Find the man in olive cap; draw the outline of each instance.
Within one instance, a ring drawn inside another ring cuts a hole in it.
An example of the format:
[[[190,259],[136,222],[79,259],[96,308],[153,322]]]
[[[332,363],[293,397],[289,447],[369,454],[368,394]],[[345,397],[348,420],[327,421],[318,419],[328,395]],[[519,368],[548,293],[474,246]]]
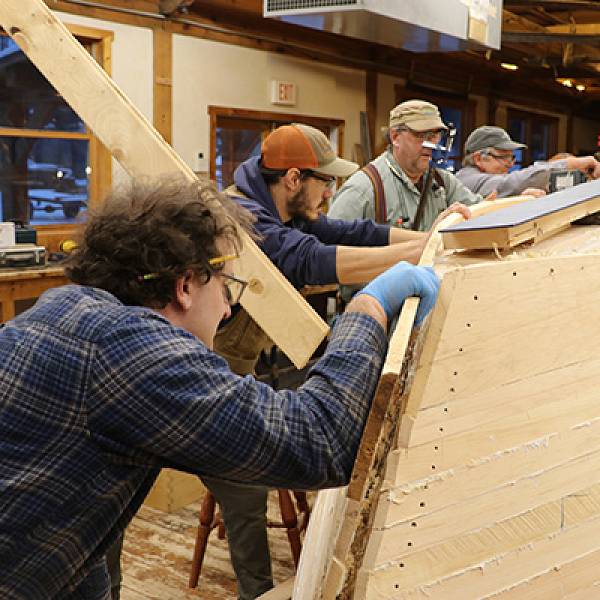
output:
[[[390,113],[387,134],[389,145],[385,151],[362,170],[358,171],[346,181],[333,200],[328,216],[347,220],[358,219],[370,219],[397,227],[424,231],[429,229],[439,214],[456,201],[469,206],[483,199],[464,187],[450,172],[430,167],[432,149],[424,146],[423,142],[438,143],[447,129],[435,104],[419,100],[410,100],[397,105]]]
[[[436,105],[420,100],[409,100],[398,105],[390,112],[389,125],[386,133],[389,145],[386,150],[363,169],[355,172],[336,193],[327,217],[350,221],[356,219],[371,219],[379,223],[391,225],[394,229],[425,231],[431,228],[438,215],[452,205],[471,205],[483,200],[481,196],[470,192],[452,173],[430,166],[432,149],[424,146],[424,142],[439,143],[447,127],[442,120]],[[358,287],[342,287],[342,296],[346,301]]]
[[[504,129],[494,126],[481,126],[473,131],[466,140],[464,166],[457,174],[458,179],[471,190],[484,195],[496,192],[499,198],[518,195],[532,195],[538,197],[546,194],[551,170],[580,170],[594,178],[600,177],[600,163],[592,156],[577,157],[573,156],[547,162],[541,161],[522,169],[508,172],[515,162],[514,150],[526,148],[525,144],[513,141]]]

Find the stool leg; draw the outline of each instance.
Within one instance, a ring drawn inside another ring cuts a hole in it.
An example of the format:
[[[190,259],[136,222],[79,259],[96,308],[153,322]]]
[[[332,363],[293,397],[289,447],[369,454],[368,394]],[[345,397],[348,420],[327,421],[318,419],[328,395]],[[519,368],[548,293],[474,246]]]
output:
[[[283,522],[286,527],[288,537],[290,544],[293,559],[296,569],[298,565],[301,549],[300,533],[298,529],[298,522],[296,513],[289,491],[284,489],[278,489],[280,508]]]
[[[215,497],[209,492],[207,492],[202,502],[201,507],[197,535],[192,562],[192,567],[188,584],[191,589],[197,587],[204,556],[207,544],[208,537],[213,527],[214,514],[215,510]]]
[[[302,521],[300,527],[300,531],[304,531],[307,528],[310,515],[310,510],[307,499],[307,495],[305,491],[294,490],[293,492],[296,502],[298,508],[298,512],[302,517]]]

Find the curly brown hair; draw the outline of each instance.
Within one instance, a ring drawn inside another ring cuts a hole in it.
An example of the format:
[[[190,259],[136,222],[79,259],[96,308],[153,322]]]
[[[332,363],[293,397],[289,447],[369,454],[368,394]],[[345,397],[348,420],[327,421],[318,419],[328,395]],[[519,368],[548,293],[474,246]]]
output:
[[[178,175],[134,181],[128,187],[115,190],[97,209],[91,210],[80,234],[78,247],[65,263],[65,273],[73,282],[106,290],[128,305],[162,308],[173,299],[176,280],[190,270],[199,275],[204,284],[219,267],[210,266],[209,260],[221,254],[216,243],[239,253],[242,243],[239,227],[250,233],[252,220],[250,213],[223,194],[219,193],[211,183],[205,180],[190,182]]]

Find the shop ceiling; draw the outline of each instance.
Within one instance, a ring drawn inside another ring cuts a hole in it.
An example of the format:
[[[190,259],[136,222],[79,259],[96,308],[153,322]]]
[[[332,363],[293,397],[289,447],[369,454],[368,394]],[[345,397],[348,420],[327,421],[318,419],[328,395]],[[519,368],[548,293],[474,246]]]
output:
[[[103,7],[152,19],[160,19],[176,28],[205,30],[206,37],[239,43],[272,51],[404,77],[416,89],[431,89],[456,95],[479,94],[516,101],[526,99],[541,107],[558,108],[575,115],[597,118],[600,107],[600,0],[503,0],[501,47],[498,51],[476,46],[461,52],[414,53],[399,48],[312,29],[290,23],[263,17],[263,0],[46,0],[50,7],[66,10],[70,7]],[[501,64],[517,65],[517,71],[506,70]]]

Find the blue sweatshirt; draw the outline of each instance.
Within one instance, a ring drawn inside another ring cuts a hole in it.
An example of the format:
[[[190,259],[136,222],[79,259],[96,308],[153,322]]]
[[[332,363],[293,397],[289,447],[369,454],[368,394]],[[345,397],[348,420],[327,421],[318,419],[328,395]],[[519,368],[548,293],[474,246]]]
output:
[[[258,244],[262,250],[296,288],[300,288],[306,285],[321,285],[337,283],[336,264],[336,245],[357,246],[384,246],[389,244],[389,226],[377,224],[370,220],[346,221],[328,218],[321,214],[316,222],[297,218],[283,224],[260,170],[259,157],[252,157],[240,165],[234,172],[235,187],[248,198],[238,196],[234,198],[244,207],[252,212],[256,218],[255,228],[262,237]]]

